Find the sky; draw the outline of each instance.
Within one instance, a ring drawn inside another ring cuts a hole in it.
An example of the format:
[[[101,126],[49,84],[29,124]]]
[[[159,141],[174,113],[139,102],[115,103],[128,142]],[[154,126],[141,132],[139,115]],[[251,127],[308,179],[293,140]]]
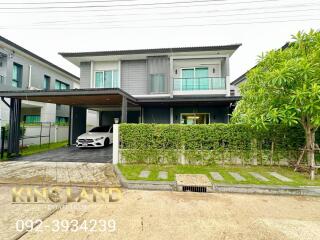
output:
[[[58,54],[60,52],[75,52],[151,48],[224,45],[238,43],[243,43],[230,59],[230,79],[234,80],[256,64],[259,55],[263,52],[280,47],[292,39],[292,35],[300,31],[307,31],[320,28],[320,0],[308,0],[302,1],[290,0],[164,0],[38,0],[0,0],[0,35],[16,43],[67,70],[79,76],[79,69]]]

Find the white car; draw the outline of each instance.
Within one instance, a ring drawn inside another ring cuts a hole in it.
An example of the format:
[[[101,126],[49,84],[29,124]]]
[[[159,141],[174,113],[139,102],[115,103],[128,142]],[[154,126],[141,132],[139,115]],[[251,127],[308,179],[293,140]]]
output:
[[[81,148],[85,148],[89,147],[90,148],[105,147],[112,143],[113,141],[113,130],[112,126],[98,126],[100,127],[95,127],[88,132],[81,135],[77,138],[76,143],[76,147]]]

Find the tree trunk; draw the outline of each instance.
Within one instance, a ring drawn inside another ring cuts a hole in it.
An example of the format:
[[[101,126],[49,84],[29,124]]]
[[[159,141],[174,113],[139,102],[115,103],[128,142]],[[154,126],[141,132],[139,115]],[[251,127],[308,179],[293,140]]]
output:
[[[312,127],[308,126],[305,127],[306,141],[306,147],[308,164],[310,167],[310,176],[311,180],[314,180],[315,178],[315,155],[314,151],[315,147],[315,132]]]

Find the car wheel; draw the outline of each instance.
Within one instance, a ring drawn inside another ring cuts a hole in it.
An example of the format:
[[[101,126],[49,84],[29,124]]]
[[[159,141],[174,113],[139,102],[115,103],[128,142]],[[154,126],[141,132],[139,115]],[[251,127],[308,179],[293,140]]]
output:
[[[110,142],[109,138],[106,138],[104,142],[104,147],[107,147],[110,143]]]

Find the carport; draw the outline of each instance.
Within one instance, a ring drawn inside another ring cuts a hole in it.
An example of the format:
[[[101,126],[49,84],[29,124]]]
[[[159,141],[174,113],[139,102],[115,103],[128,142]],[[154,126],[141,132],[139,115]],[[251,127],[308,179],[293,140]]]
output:
[[[47,103],[66,105],[70,106],[69,127],[69,134],[68,141],[70,146],[75,143],[77,137],[86,131],[86,117],[87,109],[97,109],[105,107],[110,107],[121,108],[121,123],[127,123],[128,107],[135,107],[139,106],[136,99],[121,89],[113,88],[102,88],[100,89],[78,89],[56,90],[34,90],[12,91],[1,91],[0,96],[2,100],[10,109],[10,117],[8,143],[8,156],[19,156],[20,119],[21,109],[21,101],[26,100]],[[9,98],[11,99],[10,103],[7,102],[5,98]]]

